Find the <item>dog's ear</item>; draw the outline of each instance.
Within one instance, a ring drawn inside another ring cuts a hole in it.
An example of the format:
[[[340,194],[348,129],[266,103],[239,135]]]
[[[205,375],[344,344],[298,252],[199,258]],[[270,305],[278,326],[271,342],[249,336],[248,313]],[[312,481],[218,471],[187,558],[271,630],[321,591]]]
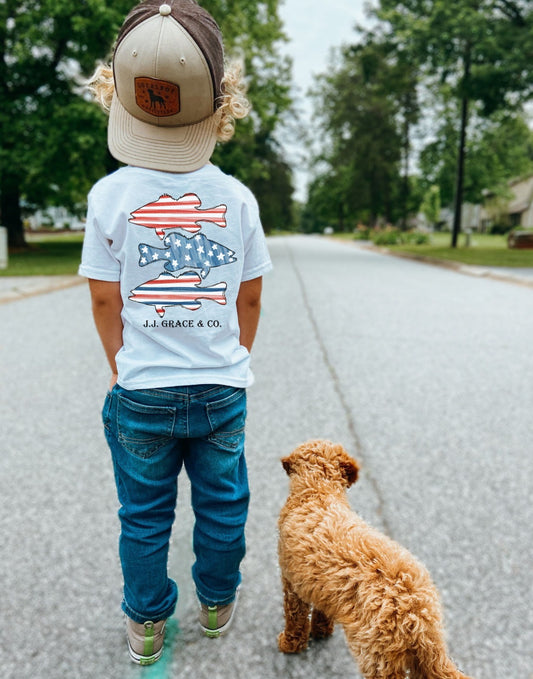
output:
[[[341,472],[346,481],[348,488],[357,480],[359,468],[355,462],[351,460],[347,461],[341,461],[340,466]]]
[[[290,459],[290,456],[281,459],[281,462],[284,469],[287,474],[290,475],[292,471],[292,463]]]
[[[341,473],[346,482],[348,488],[356,481],[358,477],[359,467],[356,461],[350,457],[346,453],[345,456],[340,462],[340,467]]]

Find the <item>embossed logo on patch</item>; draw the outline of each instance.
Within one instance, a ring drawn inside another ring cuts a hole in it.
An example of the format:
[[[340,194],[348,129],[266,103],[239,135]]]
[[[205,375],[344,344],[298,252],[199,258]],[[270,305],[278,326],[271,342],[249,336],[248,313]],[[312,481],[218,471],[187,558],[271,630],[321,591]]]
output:
[[[135,80],[135,95],[137,105],[145,112],[158,117],[172,116],[180,112],[180,107],[179,86],[173,83],[167,81],[146,77],[137,77]]]

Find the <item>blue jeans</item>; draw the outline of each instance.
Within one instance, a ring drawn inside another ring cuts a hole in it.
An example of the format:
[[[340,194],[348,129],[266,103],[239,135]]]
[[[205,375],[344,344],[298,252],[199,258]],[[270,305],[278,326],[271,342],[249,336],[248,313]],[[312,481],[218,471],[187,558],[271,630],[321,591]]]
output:
[[[178,595],[176,583],[167,575],[168,551],[177,498],[177,478],[183,464],[191,482],[191,501],[195,517],[193,544],[196,561],[191,570],[199,600],[208,605],[223,605],[232,601],[241,579],[239,568],[245,553],[244,531],[249,501],[249,492],[244,451],[244,429],[246,414],[246,390],[232,387],[209,385],[128,391],[116,385],[106,397],[103,416],[106,437],[111,450],[120,509],[121,531],[119,549],[124,581],[123,611],[136,622],[155,621],[169,617],[174,612]]]

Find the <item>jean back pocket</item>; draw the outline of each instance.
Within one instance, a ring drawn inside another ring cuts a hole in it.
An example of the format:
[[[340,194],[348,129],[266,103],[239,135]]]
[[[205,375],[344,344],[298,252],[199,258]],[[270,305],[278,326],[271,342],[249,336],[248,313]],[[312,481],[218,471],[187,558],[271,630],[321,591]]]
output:
[[[206,412],[212,431],[208,438],[211,443],[224,450],[231,452],[235,452],[244,446],[244,435],[246,415],[246,389],[236,388],[230,394],[221,399],[208,403],[206,407]]]
[[[117,408],[117,428],[119,441],[125,449],[141,458],[146,458],[151,456],[172,439],[175,420],[175,409],[170,407],[148,405],[135,402],[119,393]]]

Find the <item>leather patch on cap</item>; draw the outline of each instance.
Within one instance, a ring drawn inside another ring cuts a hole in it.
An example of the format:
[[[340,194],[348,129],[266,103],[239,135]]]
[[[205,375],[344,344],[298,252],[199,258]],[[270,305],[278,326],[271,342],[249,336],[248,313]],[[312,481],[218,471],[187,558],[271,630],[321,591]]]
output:
[[[167,81],[146,77],[137,77],[135,80],[135,95],[137,105],[145,112],[158,117],[172,116],[180,112],[180,107],[179,86],[173,83]]]

